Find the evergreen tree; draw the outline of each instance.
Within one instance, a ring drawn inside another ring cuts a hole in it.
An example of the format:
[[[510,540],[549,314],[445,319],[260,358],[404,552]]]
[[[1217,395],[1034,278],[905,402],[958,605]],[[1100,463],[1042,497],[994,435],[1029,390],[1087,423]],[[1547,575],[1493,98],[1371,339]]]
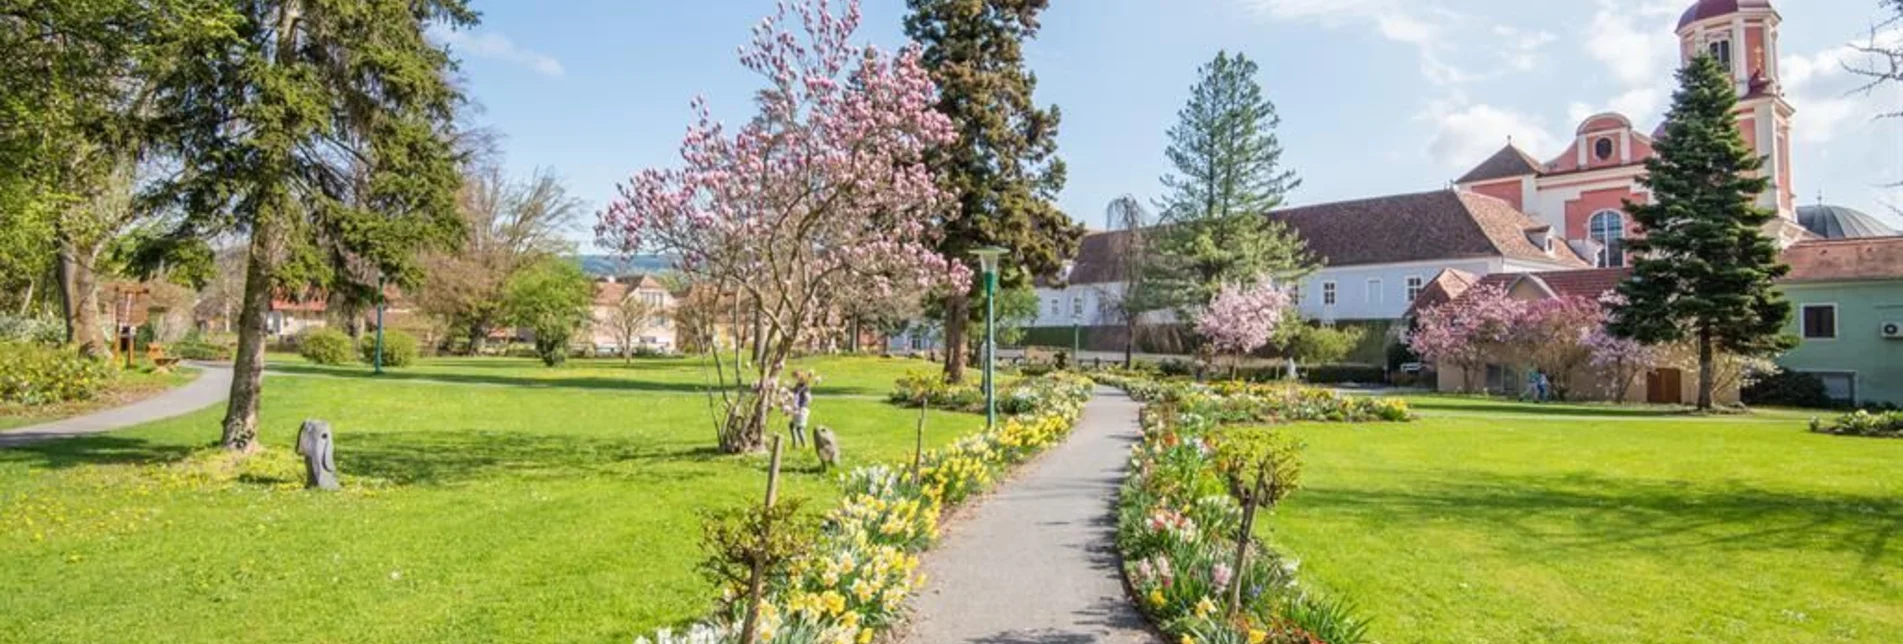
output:
[[[1728,71],[1712,57],[1702,55],[1678,73],[1679,83],[1665,131],[1641,181],[1652,193],[1651,204],[1626,203],[1626,209],[1647,233],[1629,244],[1636,257],[1632,278],[1619,288],[1627,303],[1616,312],[1612,326],[1616,334],[1650,344],[1691,340],[1699,360],[1699,409],[1709,409],[1713,402],[1715,352],[1721,351],[1743,355],[1763,355],[1789,347],[1790,341],[1779,333],[1791,315],[1791,306],[1773,290],[1773,282],[1790,271],[1779,261],[1777,245],[1762,231],[1778,214],[1755,203],[1771,182],[1759,172],[1762,162],[1736,127],[1737,92]]]
[[[1065,165],[1055,155],[1059,112],[1056,107],[1038,108],[1033,97],[1037,79],[1024,65],[1023,42],[1038,34],[1038,16],[1048,5],[1048,0],[908,0],[905,34],[925,47],[921,61],[941,91],[937,109],[953,121],[959,139],[932,151],[927,162],[956,204],[944,224],[938,251],[945,256],[972,264],[971,250],[992,245],[1009,249],[1001,279],[1001,291],[1027,286],[1035,277],[1056,275],[1065,260],[1074,256],[1084,230],[1056,207],[1053,201],[1065,182]],[[967,358],[966,344],[974,314],[972,290],[954,290],[943,303],[947,349],[946,377],[960,381]]]
[[[274,296],[302,293],[307,285],[328,283],[338,257],[361,261],[398,284],[414,284],[418,277],[414,260],[418,248],[451,241],[457,232],[454,196],[459,180],[448,132],[460,96],[447,79],[453,65],[448,53],[424,37],[428,25],[468,26],[477,18],[461,0],[251,0],[236,3],[214,34],[195,43],[160,81],[156,93],[165,139],[174,146],[181,170],[158,190],[189,213],[176,235],[201,238],[233,231],[248,236],[248,254],[238,327],[239,341],[222,441],[227,450],[255,449],[267,314]]]
[[[1179,123],[1171,129],[1167,155],[1176,172],[1161,179],[1169,193],[1160,203],[1163,224],[1152,241],[1158,261],[1151,263],[1150,279],[1156,281],[1156,292],[1174,295],[1167,304],[1183,316],[1206,305],[1226,283],[1250,283],[1265,275],[1287,282],[1313,271],[1315,264],[1301,240],[1284,225],[1266,216],[1282,204],[1286,194],[1300,184],[1294,172],[1281,166],[1282,149],[1274,132],[1281,120],[1255,78],[1259,67],[1245,56],[1223,52],[1202,68],[1188,104],[1179,112]]]

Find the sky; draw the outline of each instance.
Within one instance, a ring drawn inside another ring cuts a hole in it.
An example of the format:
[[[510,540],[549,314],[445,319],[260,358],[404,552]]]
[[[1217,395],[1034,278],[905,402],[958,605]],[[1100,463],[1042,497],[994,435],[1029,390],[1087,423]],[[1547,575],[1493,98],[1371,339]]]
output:
[[[1106,203],[1125,193],[1150,201],[1160,196],[1168,131],[1194,82],[1197,68],[1223,50],[1244,53],[1262,66],[1258,80],[1280,112],[1284,162],[1303,179],[1288,201],[1298,205],[1439,189],[1512,140],[1538,158],[1552,160],[1585,116],[1608,110],[1627,114],[1644,133],[1657,127],[1669,102],[1678,60],[1674,27],[1689,0],[1055,0],[1027,54],[1040,102],[1061,107],[1060,150],[1070,177],[1058,200],[1063,211],[1092,228],[1104,228]],[[484,21],[474,29],[436,34],[460,59],[468,90],[481,108],[471,119],[500,133],[507,166],[517,176],[543,168],[559,174],[591,213],[572,236],[590,251],[594,213],[613,201],[616,185],[641,168],[675,165],[694,96],[705,96],[719,119],[736,124],[751,116],[750,97],[764,82],[740,66],[735,53],[760,19],[774,12],[774,0],[473,0]],[[1884,13],[1877,0],[1779,0],[1783,87],[1794,108],[1794,179],[1800,204],[1824,202],[1856,208],[1903,229],[1903,189],[1883,187],[1903,181],[1903,119],[1876,119],[1884,111],[1903,111],[1903,86],[1857,93],[1863,79],[1843,69],[1862,60],[1851,45],[1867,41],[1903,42],[1903,25],[1872,33]],[[860,41],[890,50],[903,46],[904,0],[865,0]]]

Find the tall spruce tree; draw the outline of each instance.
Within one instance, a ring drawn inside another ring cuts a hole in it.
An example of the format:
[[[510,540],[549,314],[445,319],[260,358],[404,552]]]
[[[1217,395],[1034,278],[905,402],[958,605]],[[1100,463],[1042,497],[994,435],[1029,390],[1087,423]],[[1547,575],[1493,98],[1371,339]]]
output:
[[[927,160],[943,188],[955,198],[956,206],[946,219],[938,249],[943,255],[971,263],[971,250],[992,245],[1010,249],[1001,277],[1001,291],[1027,286],[1035,277],[1055,275],[1075,252],[1084,230],[1056,207],[1053,201],[1065,182],[1065,165],[1055,154],[1060,112],[1055,106],[1040,108],[1035,103],[1036,76],[1025,68],[1022,42],[1035,37],[1039,29],[1038,15],[1048,6],[1048,0],[909,0],[904,32],[924,47],[922,62],[940,89],[939,110],[950,118],[960,134],[956,142],[932,151]],[[967,360],[967,336],[972,327],[974,290],[952,292],[944,300],[947,379],[961,381]]]
[[[159,190],[189,213],[177,235],[203,237],[232,231],[249,237],[245,282],[239,317],[239,341],[222,442],[229,450],[255,449],[266,320],[274,296],[293,295],[332,278],[331,259],[344,254],[373,267],[397,283],[414,283],[418,277],[414,260],[418,248],[453,240],[459,226],[454,199],[459,180],[448,133],[460,96],[447,77],[453,65],[448,52],[425,38],[429,25],[471,26],[477,17],[461,0],[251,0],[235,3],[234,15],[216,37],[200,40],[160,83],[157,99],[182,170]]]
[[[1225,283],[1250,283],[1265,275],[1286,282],[1313,271],[1316,264],[1297,235],[1268,216],[1301,181],[1280,163],[1283,151],[1275,133],[1281,119],[1255,79],[1259,66],[1243,55],[1224,52],[1199,69],[1199,79],[1186,106],[1179,113],[1179,122],[1169,132],[1171,142],[1166,153],[1176,172],[1161,178],[1168,193],[1159,203],[1162,226],[1151,239],[1157,260],[1149,264],[1155,292],[1173,295],[1164,305],[1183,315],[1208,303]]]
[[[1613,332],[1646,343],[1692,342],[1699,359],[1699,409],[1713,406],[1716,351],[1758,356],[1790,347],[1790,340],[1779,334],[1791,315],[1791,306],[1773,290],[1773,282],[1790,271],[1779,259],[1777,244],[1762,231],[1778,214],[1755,203],[1771,182],[1759,172],[1762,162],[1736,126],[1737,91],[1725,67],[1709,56],[1700,56],[1678,73],[1679,87],[1668,115],[1665,136],[1657,142],[1657,155],[1647,161],[1647,174],[1639,181],[1653,193],[1650,204],[1625,203],[1625,208],[1646,233],[1628,245],[1636,257],[1632,278],[1619,287],[1628,303],[1614,315]]]

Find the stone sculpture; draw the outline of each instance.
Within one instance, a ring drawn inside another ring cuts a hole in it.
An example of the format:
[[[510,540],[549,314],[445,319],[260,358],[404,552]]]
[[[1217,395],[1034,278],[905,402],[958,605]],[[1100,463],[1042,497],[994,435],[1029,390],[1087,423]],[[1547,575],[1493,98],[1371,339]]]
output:
[[[813,437],[814,446],[821,465],[822,472],[826,471],[837,464],[839,456],[839,445],[835,434],[829,427],[819,426],[814,430]]]
[[[304,457],[307,474],[306,487],[325,490],[336,490],[340,489],[333,457],[333,439],[330,426],[326,422],[314,419],[303,422],[298,435],[296,452]]]

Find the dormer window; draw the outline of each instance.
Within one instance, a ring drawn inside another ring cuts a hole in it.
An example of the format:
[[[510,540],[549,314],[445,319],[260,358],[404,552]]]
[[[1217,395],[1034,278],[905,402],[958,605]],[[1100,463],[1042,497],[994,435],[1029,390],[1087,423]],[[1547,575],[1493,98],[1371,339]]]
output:
[[[1616,151],[1615,144],[1611,138],[1607,137],[1597,139],[1594,144],[1594,154],[1596,159],[1600,161],[1606,161],[1610,160]]]

